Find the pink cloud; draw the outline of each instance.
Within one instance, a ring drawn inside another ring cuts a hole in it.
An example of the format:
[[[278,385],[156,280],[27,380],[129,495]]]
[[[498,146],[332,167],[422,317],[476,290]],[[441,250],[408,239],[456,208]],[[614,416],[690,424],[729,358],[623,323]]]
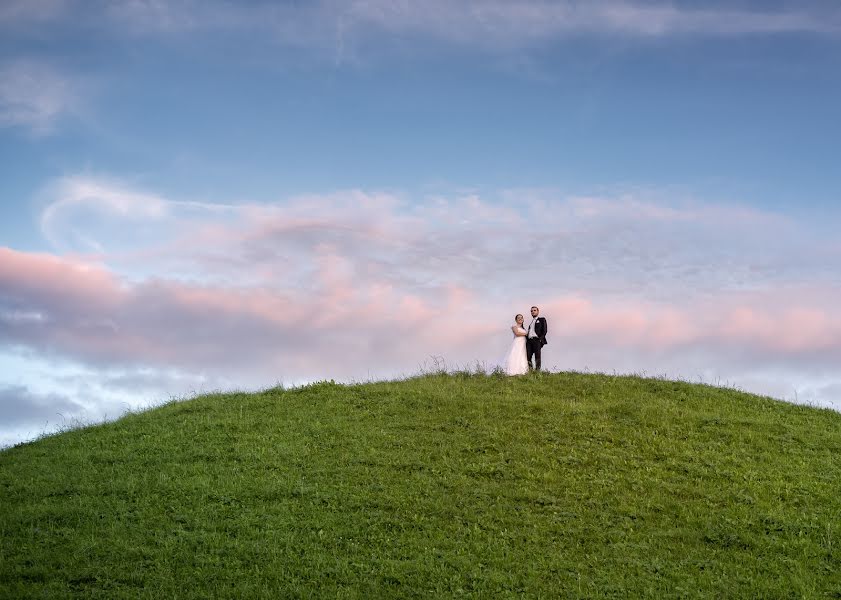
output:
[[[85,304],[97,310],[113,306],[120,302],[123,292],[116,278],[102,267],[81,261],[48,254],[37,254],[21,252],[8,248],[0,247],[0,282],[7,298],[25,304],[30,304],[32,300],[59,292],[63,303],[71,303],[75,305]]]
[[[790,304],[790,297],[798,294],[795,290],[783,295],[778,289],[751,293],[752,306],[742,305],[743,295],[722,293],[712,300],[704,302],[690,302],[680,307],[645,301],[625,301],[620,304],[604,303],[598,305],[588,298],[577,296],[558,298],[545,303],[544,313],[559,315],[559,326],[554,327],[555,333],[576,341],[593,339],[606,347],[633,347],[661,352],[689,346],[708,349],[713,354],[716,348],[741,348],[760,355],[776,354],[781,357],[819,351],[841,352],[841,318],[830,304],[824,304],[819,298],[828,294],[832,296],[831,290],[821,290],[817,299],[807,290],[801,290],[801,305]],[[833,290],[836,297],[841,298],[840,290]]]
[[[488,349],[505,347],[509,318],[465,286],[449,285],[423,296],[392,282],[365,280],[365,286],[354,286],[353,270],[343,258],[324,251],[312,289],[244,288],[200,285],[154,278],[131,284],[106,269],[59,257],[0,249],[0,279],[5,337],[11,342],[96,364],[134,364],[219,369],[233,373],[265,373],[276,368],[289,378],[293,364],[303,376],[410,371],[432,354],[450,357],[451,362],[467,364],[487,357]],[[607,357],[629,352],[643,360],[671,352],[703,352],[715,361],[715,353],[746,353],[784,360],[821,351],[829,357],[841,355],[841,321],[822,300],[834,292],[820,289],[820,294],[801,293],[801,305],[787,303],[793,292],[781,297],[777,290],[752,294],[750,305],[740,296],[721,295],[713,300],[679,306],[640,300],[617,302],[599,300],[584,293],[556,295],[541,303],[542,313],[550,318],[551,350],[565,356],[597,350]],[[13,306],[44,314],[47,323],[10,318]]]
[[[264,372],[283,357],[291,364],[309,363],[304,372],[288,374],[301,377],[334,372],[353,373],[374,357],[358,351],[360,346],[385,355],[383,368],[398,369],[410,359],[416,364],[416,352],[441,353],[441,344],[459,345],[448,338],[465,338],[465,334],[449,334],[447,325],[436,317],[458,310],[451,303],[465,298],[462,291],[452,287],[426,299],[383,282],[374,286],[355,287],[343,268],[342,258],[325,254],[315,286],[309,290],[219,287],[156,279],[130,283],[98,267],[88,267],[67,259],[3,249],[0,258],[0,286],[4,290],[0,309],[8,341],[93,364],[131,364]],[[11,302],[42,313],[49,324],[15,321],[8,315]],[[413,344],[419,339],[427,341],[419,347]],[[67,292],[74,300],[67,304]]]
[[[841,318],[827,307],[801,306],[769,306],[767,302],[762,307],[750,306],[740,306],[730,309],[721,320],[717,332],[719,337],[726,340],[756,340],[765,348],[783,354],[830,350],[837,350],[841,345]]]

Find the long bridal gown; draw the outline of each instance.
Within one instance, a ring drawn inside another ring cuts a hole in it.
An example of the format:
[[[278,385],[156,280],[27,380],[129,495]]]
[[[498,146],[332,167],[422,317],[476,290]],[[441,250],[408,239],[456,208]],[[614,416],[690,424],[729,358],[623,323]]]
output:
[[[522,375],[528,373],[528,362],[526,352],[526,339],[525,335],[518,336],[515,334],[511,347],[505,358],[503,360],[502,365],[503,369],[507,375]],[[526,330],[521,327],[517,327],[518,332],[522,334],[526,334]]]

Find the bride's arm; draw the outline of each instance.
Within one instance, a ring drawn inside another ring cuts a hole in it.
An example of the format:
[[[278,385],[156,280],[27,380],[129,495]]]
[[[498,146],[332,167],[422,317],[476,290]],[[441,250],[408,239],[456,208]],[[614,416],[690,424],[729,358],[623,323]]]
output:
[[[514,325],[516,326],[511,326],[512,331],[516,337],[523,337],[527,335],[527,333],[523,329],[518,326]]]

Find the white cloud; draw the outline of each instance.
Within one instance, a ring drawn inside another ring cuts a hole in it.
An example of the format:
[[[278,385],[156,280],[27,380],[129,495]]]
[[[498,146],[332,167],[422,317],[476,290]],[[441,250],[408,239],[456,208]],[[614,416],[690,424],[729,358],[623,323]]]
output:
[[[170,400],[231,388],[234,382],[203,373],[184,373],[174,369],[107,369],[85,366],[77,362],[30,351],[11,350],[0,345],[0,447],[28,440],[39,435],[49,434],[67,427],[90,424],[119,417],[127,411],[145,409]]]
[[[18,26],[23,23],[35,23],[47,21],[60,15],[66,7],[68,0],[4,0],[0,5],[0,26],[7,23]]]
[[[795,10],[777,11],[737,10],[724,5],[717,8],[682,7],[674,3],[648,3],[617,0],[582,2],[548,2],[544,0],[527,0],[516,2],[497,0],[402,2],[367,0],[349,3],[346,14],[359,25],[374,25],[389,31],[415,31],[427,33],[453,41],[484,45],[528,46],[540,41],[574,34],[625,34],[635,36],[658,36],[676,34],[730,35],[735,34],[802,32],[838,33],[841,29],[838,10],[827,13],[811,12],[803,6]]]
[[[61,117],[74,111],[77,106],[79,94],[78,86],[68,78],[49,66],[35,61],[21,60],[0,64],[0,127],[23,127],[38,135],[51,133]]]
[[[125,0],[118,2],[107,3],[106,14],[113,20],[119,22],[137,32],[154,32],[175,33],[221,25],[219,17],[223,12],[229,15],[236,14],[232,11],[227,11],[225,4],[197,2],[186,0]],[[234,20],[227,25],[234,25]]]
[[[724,3],[716,7],[700,7],[669,2],[638,2],[626,0],[558,1],[534,0],[423,0],[321,0],[300,4],[255,3],[243,4],[179,2],[167,3],[154,0],[134,0],[110,5],[108,16],[117,25],[132,33],[173,35],[218,31],[246,32],[284,45],[329,56],[335,64],[365,63],[374,51],[380,58],[383,44],[389,45],[390,51],[425,52],[444,43],[497,56],[516,57],[518,67],[536,68],[524,57],[531,50],[547,44],[584,37],[651,39],[678,36],[730,36],[799,33],[836,36],[841,33],[841,9],[802,5],[773,10],[738,9]]]
[[[125,2],[113,13],[129,26],[162,33],[207,29],[268,29],[280,41],[294,45],[329,50],[339,62],[357,57],[361,47],[377,37],[390,36],[404,44],[406,36],[418,35],[494,53],[531,48],[541,44],[580,35],[602,35],[650,38],[678,35],[725,36],[752,34],[804,33],[836,35],[841,33],[841,11],[837,7],[828,9],[802,4],[793,8],[762,10],[739,9],[724,3],[716,7],[700,7],[669,2],[638,2],[626,0],[560,1],[532,0],[468,0],[457,2],[446,0],[403,0],[323,0],[300,5],[255,4],[233,8],[226,4],[203,5],[200,11],[191,1],[175,4],[150,1]]]
[[[739,206],[706,204],[692,201],[669,202],[644,191],[597,197],[504,193],[499,200],[485,200],[473,194],[428,198],[414,202],[390,194],[350,191],[321,196],[302,196],[274,204],[217,205],[200,202],[174,201],[112,181],[79,177],[64,179],[49,191],[54,197],[41,216],[42,229],[61,251],[91,252],[79,239],[96,240],[110,266],[127,273],[141,263],[149,275],[160,273],[193,280],[266,284],[281,267],[285,279],[304,283],[313,274],[315,256],[329,252],[365,264],[365,273],[416,287],[451,282],[474,286],[496,286],[499,273],[534,275],[550,264],[554,277],[582,288],[643,297],[674,297],[690,290],[747,290],[787,283],[831,282],[837,253],[825,240],[813,239],[805,228],[781,216]],[[517,231],[530,231],[522,240]]]
[[[793,33],[837,35],[841,32],[841,10],[837,6],[806,3],[763,9],[741,8],[726,2],[701,6],[692,3],[619,0],[593,0],[586,2],[571,0],[465,0],[457,2],[446,0],[318,0],[302,3],[198,1],[126,0],[102,3],[98,10],[79,0],[41,0],[33,2],[10,2],[0,9],[0,26],[27,22],[108,23],[111,30],[137,35],[181,35],[223,31],[244,32],[298,47],[329,53],[337,62],[352,61],[373,40],[388,38],[405,45],[411,36],[427,37],[492,53],[506,53],[576,36],[600,35],[651,38],[677,35],[722,36]]]
[[[137,232],[132,225],[141,221],[162,219],[168,210],[169,202],[155,195],[135,192],[113,183],[85,177],[68,177],[59,181],[48,190],[51,200],[40,215],[40,225],[42,233],[58,249],[100,253],[105,249],[98,240],[99,236],[113,237],[115,219],[121,222],[128,232]],[[96,220],[101,217],[108,223],[100,229],[96,229]],[[121,232],[116,238],[123,239],[126,232]]]

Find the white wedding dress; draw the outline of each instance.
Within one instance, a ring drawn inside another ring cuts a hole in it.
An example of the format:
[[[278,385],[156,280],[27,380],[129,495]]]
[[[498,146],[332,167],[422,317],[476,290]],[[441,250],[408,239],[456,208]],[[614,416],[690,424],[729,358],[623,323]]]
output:
[[[526,339],[525,335],[516,336],[516,333],[509,351],[503,360],[502,365],[504,372],[508,375],[522,375],[528,373],[528,362],[526,352]],[[526,330],[521,327],[517,327],[518,332],[522,334],[526,334]]]

